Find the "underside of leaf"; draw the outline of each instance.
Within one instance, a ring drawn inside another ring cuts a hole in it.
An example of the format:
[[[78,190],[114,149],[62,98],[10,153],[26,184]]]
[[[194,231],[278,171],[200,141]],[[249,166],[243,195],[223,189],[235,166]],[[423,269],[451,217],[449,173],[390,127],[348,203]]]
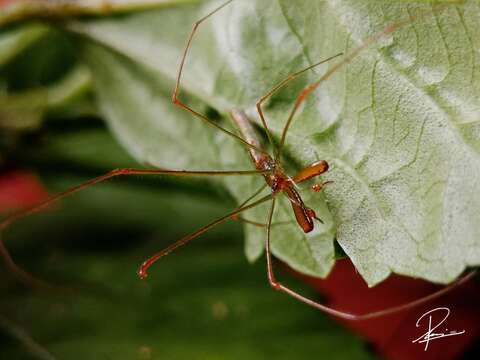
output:
[[[380,283],[392,272],[442,283],[451,282],[468,267],[480,265],[480,71],[478,66],[480,54],[480,10],[476,2],[447,6],[441,11],[433,11],[430,4],[408,5],[404,2],[360,1],[249,1],[233,2],[201,26],[186,64],[181,94],[200,110],[214,109],[222,114],[221,125],[233,128],[227,112],[234,107],[242,108],[259,124],[254,104],[277,83],[292,73],[339,52],[348,53],[389,25],[402,21],[405,25],[375,42],[337,72],[308,98],[295,119],[287,138],[285,157],[289,167],[298,168],[319,159],[326,159],[332,167],[324,179],[335,182],[321,195],[303,189],[304,201],[326,221],[311,235],[305,235],[294,222],[287,202],[282,203],[273,222],[291,221],[273,226],[273,248],[275,255],[299,271],[325,277],[333,265],[333,242],[334,236],[370,286]],[[208,3],[203,6],[187,6],[135,14],[121,18],[71,22],[68,29],[83,35],[84,55],[93,73],[100,105],[111,128],[128,150],[140,161],[163,167],[193,169],[250,169],[253,165],[241,145],[173,106],[169,99],[181,54],[192,23],[219,3]],[[301,89],[324,74],[332,63],[310,71],[274,96],[264,107],[274,138],[278,141],[288,113]],[[241,203],[262,184],[262,178],[243,178],[218,181]],[[265,239],[264,229],[245,224],[247,256],[252,260],[261,255]],[[268,211],[263,207],[244,215],[265,223]]]

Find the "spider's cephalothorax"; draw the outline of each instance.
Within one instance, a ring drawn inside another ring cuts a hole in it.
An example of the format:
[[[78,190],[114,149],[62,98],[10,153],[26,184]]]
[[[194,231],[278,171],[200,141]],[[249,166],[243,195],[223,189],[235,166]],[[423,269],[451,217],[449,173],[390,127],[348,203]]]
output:
[[[265,180],[267,184],[271,189],[273,193],[281,191],[287,186],[292,185],[292,179],[285,175],[284,171],[278,163],[268,155],[262,154],[256,161],[255,165],[258,170],[269,171],[263,175]]]

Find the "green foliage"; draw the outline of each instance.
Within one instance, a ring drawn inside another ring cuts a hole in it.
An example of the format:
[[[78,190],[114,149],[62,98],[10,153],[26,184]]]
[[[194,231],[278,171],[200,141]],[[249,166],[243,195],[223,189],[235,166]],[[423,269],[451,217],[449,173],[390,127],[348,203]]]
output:
[[[311,235],[305,235],[295,226],[287,202],[282,203],[274,221],[292,221],[290,225],[274,227],[273,246],[274,254],[299,271],[318,276],[326,276],[334,263],[334,237],[370,285],[380,282],[392,272],[447,283],[457,277],[465,268],[479,264],[480,201],[477,178],[480,172],[478,129],[479,72],[476,66],[480,36],[478,29],[478,6],[474,1],[433,12],[429,4],[410,5],[367,1],[319,2],[313,5],[309,1],[281,2],[251,0],[234,2],[203,24],[187,62],[182,91],[185,97],[203,111],[214,109],[222,114],[221,125],[230,126],[227,114],[232,107],[242,107],[258,122],[253,106],[261,95],[290,73],[340,51],[348,52],[388,25],[419,17],[376,42],[343,67],[308,100],[296,119],[287,140],[286,157],[294,169],[320,158],[326,158],[333,167],[326,178],[336,183],[325,190],[325,197],[304,191],[305,200],[327,223]],[[216,4],[209,3],[160,9],[118,17],[68,22],[67,29],[83,36],[75,43],[93,74],[98,105],[113,132],[125,147],[139,162],[164,167],[198,169],[240,169],[252,166],[240,145],[200,123],[197,119],[172,107],[169,98],[179,59],[192,23]],[[277,140],[296,93],[327,70],[328,65],[310,72],[273,97],[266,107],[268,120]],[[229,179],[215,183],[224,187],[240,202],[258,187],[262,179]],[[263,252],[264,232],[247,224],[246,254],[252,261]],[[34,116],[49,107],[42,92],[25,94],[18,104],[30,103],[27,113]],[[19,51],[46,29],[27,26],[16,34],[5,33],[5,42],[16,35]],[[266,207],[261,207],[248,214],[257,221],[265,221]],[[24,112],[14,113],[7,105],[5,119],[28,119]],[[1,58],[10,59],[15,51],[8,49]]]
[[[303,200],[326,222],[305,236],[294,220],[288,202],[283,199],[274,218],[273,253],[298,271],[324,278],[334,265],[335,239],[370,286],[379,283],[392,272],[444,283],[454,280],[466,267],[480,264],[480,139],[479,6],[472,0],[434,12],[428,2],[409,4],[403,1],[346,0],[336,1],[236,0],[201,26],[185,68],[181,97],[193,107],[214,117],[223,126],[235,131],[227,112],[234,107],[243,109],[259,125],[254,103],[288,74],[342,51],[347,53],[390,24],[421,16],[373,44],[340,69],[309,98],[299,111],[287,139],[283,165],[292,173],[317,159],[327,159],[332,169],[321,179],[335,181],[320,195],[301,188]],[[4,275],[0,283],[2,293],[0,325],[7,336],[0,339],[5,358],[50,358],[28,341],[30,335],[59,358],[164,358],[308,358],[317,353],[330,358],[368,358],[359,341],[339,330],[319,314],[267,288],[263,262],[248,266],[239,255],[241,233],[238,225],[220,227],[206,234],[199,244],[166,259],[145,284],[138,281],[134,271],[144,257],[233,208],[262,185],[261,176],[220,179],[119,179],[89,190],[62,203],[59,211],[36,216],[9,230],[6,239],[20,265],[58,284],[69,284],[77,289],[75,296],[23,292]],[[48,24],[20,23],[0,32],[0,117],[2,153],[0,159],[11,158],[23,166],[36,168],[52,191],[59,191],[112,168],[147,166],[197,170],[249,170],[253,166],[243,146],[171,104],[171,94],[180,57],[193,22],[222,2],[156,1],[118,1],[108,11],[100,1],[88,2],[91,8],[53,9],[50,15],[67,21]],[[270,99],[264,108],[276,142],[297,94],[336,62],[309,71]],[[245,253],[251,262],[262,256],[266,230],[250,225],[244,225]],[[41,2],[25,2],[0,14],[0,24],[44,15]],[[266,222],[268,203],[244,214],[247,219]],[[91,115],[101,114],[111,133],[86,120]],[[44,133],[34,141],[21,135],[42,125]],[[111,141],[111,134],[134,159]],[[95,18],[72,18],[80,14],[97,14]],[[153,6],[159,8],[135,13],[129,11]],[[19,355],[18,340],[25,351]]]
[[[146,281],[140,281],[136,275],[137,266],[147,256],[211,219],[222,214],[234,205],[232,201],[226,202],[197,184],[168,182],[168,179],[143,177],[118,179],[90,189],[64,201],[52,211],[26,219],[7,231],[5,239],[15,259],[28,270],[56,284],[74,288],[71,294],[25,291],[8,274],[0,273],[0,329],[1,359],[94,359],[100,357],[120,359],[262,359],[272,356],[279,359],[306,359],[317,353],[327,355],[333,359],[371,359],[362,342],[319,313],[271,290],[266,280],[264,262],[249,266],[241,255],[241,227],[234,224],[217,228],[158,264]],[[95,128],[58,130],[50,126],[47,135],[38,143],[23,147],[23,161],[36,165],[44,181],[52,191],[60,191],[119,164],[128,166],[136,164],[114,141],[107,131]]]
[[[449,6],[433,14],[429,4],[409,5],[364,0],[360,1],[318,2],[314,5],[309,2],[238,1],[227,7],[202,26],[186,65],[183,93],[203,108],[212,107],[225,116],[223,124],[228,127],[227,111],[233,107],[245,108],[254,120],[259,121],[254,111],[255,102],[275,84],[290,73],[336,53],[353,49],[388,25],[421,14],[420,18],[375,43],[338,72],[309,99],[296,119],[287,139],[287,155],[298,167],[323,157],[333,165],[326,178],[335,184],[325,190],[327,208],[322,197],[305,195],[309,204],[327,221],[313,236],[305,236],[293,225],[274,234],[274,254],[302,272],[325,276],[333,263],[333,235],[370,286],[380,282],[393,272],[444,283],[452,281],[468,266],[478,265],[480,258],[480,199],[477,179],[480,173],[478,125],[480,89],[477,63],[480,34],[478,26],[478,5],[472,1],[460,6]],[[247,166],[245,152],[239,145],[210,129],[201,129],[198,120],[171,108],[169,94],[183,47],[192,23],[214,5],[199,7],[184,7],[138,14],[122,18],[70,23],[69,29],[84,36],[84,55],[94,74],[100,106],[114,132],[130,152],[140,161],[175,168],[238,168]],[[277,139],[297,92],[326,71],[326,66],[311,72],[274,97],[266,107],[267,118]],[[239,202],[255,189],[254,180],[229,180],[224,184]],[[264,238],[256,229],[247,229],[247,255],[253,260],[261,254]],[[265,208],[252,215],[259,222],[266,218]],[[276,215],[276,221],[288,216],[286,207]]]

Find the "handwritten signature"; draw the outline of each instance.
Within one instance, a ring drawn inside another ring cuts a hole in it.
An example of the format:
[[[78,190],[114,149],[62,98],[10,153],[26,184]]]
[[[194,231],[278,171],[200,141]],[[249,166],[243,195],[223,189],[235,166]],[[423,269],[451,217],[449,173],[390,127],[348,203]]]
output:
[[[458,331],[454,330],[448,331],[448,329],[445,329],[445,333],[439,332],[438,333],[434,332],[440,325],[444,323],[450,314],[450,309],[446,307],[439,307],[429,311],[425,313],[417,320],[416,325],[417,328],[421,326],[421,321],[428,316],[428,331],[416,339],[411,342],[414,343],[425,343],[424,351],[427,351],[430,341],[446,337],[464,334],[466,330]],[[444,315],[437,324],[432,326],[432,319],[434,313],[439,313]]]

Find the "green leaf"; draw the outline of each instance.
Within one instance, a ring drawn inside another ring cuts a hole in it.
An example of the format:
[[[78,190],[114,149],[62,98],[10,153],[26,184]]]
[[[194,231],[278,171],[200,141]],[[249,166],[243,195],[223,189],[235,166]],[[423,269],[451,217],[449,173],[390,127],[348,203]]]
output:
[[[20,92],[16,92],[8,94],[0,94],[0,125],[4,128],[19,130],[31,129],[39,126],[46,112],[50,110],[60,112],[61,110],[68,111],[71,109],[71,101],[76,100],[87,92],[91,84],[90,73],[84,66],[77,66],[58,81],[47,87],[40,87]]]
[[[48,33],[48,27],[40,24],[28,24],[15,29],[0,34],[0,66],[5,64],[33,43]]]
[[[182,93],[201,108],[212,107],[224,115],[233,107],[243,107],[256,122],[255,102],[278,82],[290,73],[342,51],[347,52],[391,24],[421,16],[373,44],[342,68],[307,100],[295,120],[287,139],[286,154],[294,166],[301,166],[321,158],[328,160],[332,167],[326,178],[335,182],[324,191],[329,210],[321,197],[303,192],[306,202],[328,221],[311,237],[305,237],[296,225],[274,227],[274,252],[297,270],[322,276],[327,274],[333,263],[333,234],[369,285],[373,286],[393,272],[443,283],[452,282],[466,267],[480,265],[480,136],[480,71],[478,67],[480,43],[479,8],[474,0],[433,13],[430,4],[407,5],[403,2],[353,1],[251,1],[234,1],[202,26],[186,65]],[[95,76],[101,106],[111,127],[122,142],[137,159],[159,166],[194,168],[239,168],[247,166],[248,158],[241,146],[208,128],[200,128],[199,120],[174,110],[168,103],[168,96],[191,24],[219,3],[204,6],[154,11],[112,19],[70,23],[70,29],[85,35],[86,43],[93,41],[105,47],[86,45],[85,55]],[[319,78],[331,64],[310,72],[273,97],[266,107],[267,118],[277,140],[296,96],[303,87]],[[256,181],[229,179],[223,183],[239,201],[255,190]],[[252,259],[258,256],[264,237],[248,227],[247,252]],[[275,217],[276,222],[290,213],[286,205]],[[256,221],[265,221],[267,210],[258,210]],[[228,126],[226,115],[221,123]]]
[[[90,86],[90,73],[85,66],[75,64],[75,55],[70,42],[61,32],[42,24],[28,23],[14,29],[0,33],[0,126],[5,129],[20,131],[29,131],[39,127],[46,114],[59,116],[68,114],[69,116],[91,114],[95,111],[87,95],[87,91]]]
[[[78,0],[66,3],[62,2],[52,2],[48,0],[27,0],[17,1],[8,1],[4,4],[0,4],[0,26],[23,20],[42,17],[55,18],[62,18],[85,15],[111,15],[112,13],[136,11],[167,6],[174,4],[191,3],[199,0],[107,0]]]
[[[212,129],[183,111],[172,106],[168,90],[162,89],[162,79],[135,66],[129,61],[96,46],[89,46],[85,52],[94,76],[100,106],[112,130],[137,159],[145,163],[164,168],[190,169],[245,170],[253,167],[244,149],[222,135],[215,133]],[[302,234],[293,223],[291,211],[284,199],[275,220],[290,223],[273,226],[273,249],[275,254],[299,270],[312,275],[326,275],[333,263],[333,235],[326,226],[307,236]],[[230,177],[221,182],[217,179],[216,184],[223,184],[239,202],[243,202],[251,194],[262,185],[264,179],[257,175],[253,178],[239,177]],[[246,225],[247,241],[247,254],[252,261],[261,254],[265,240],[265,229],[252,225]],[[246,213],[246,217],[265,224],[268,211],[268,204]],[[314,195],[310,203],[315,204],[318,215],[328,222],[330,218],[321,197]],[[188,137],[187,134],[196,134]]]

